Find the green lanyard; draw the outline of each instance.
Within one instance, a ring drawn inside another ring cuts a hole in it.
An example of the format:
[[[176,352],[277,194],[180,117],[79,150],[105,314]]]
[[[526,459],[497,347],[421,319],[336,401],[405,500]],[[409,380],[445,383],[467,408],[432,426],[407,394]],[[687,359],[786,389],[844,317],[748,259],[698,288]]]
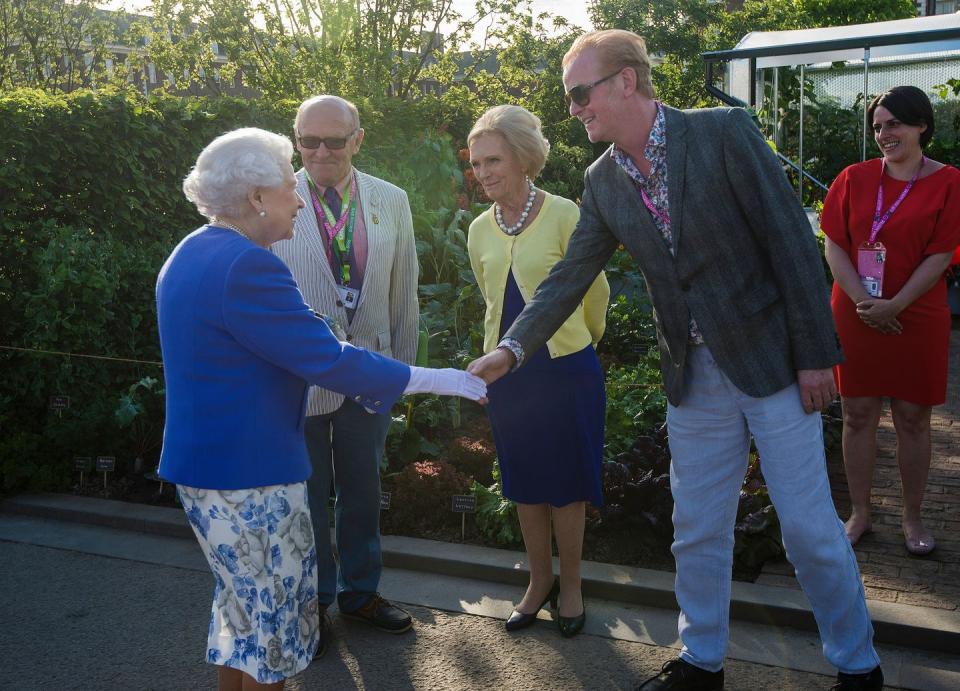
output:
[[[342,211],[339,219],[335,218],[334,214],[320,194],[318,188],[308,173],[306,175],[310,189],[312,202],[319,221],[329,240],[327,249],[328,253],[328,259],[332,265],[334,252],[341,265],[341,285],[349,285],[351,277],[349,255],[352,247],[356,216],[356,202],[355,193],[356,181],[354,177],[347,192],[345,203],[349,212]]]

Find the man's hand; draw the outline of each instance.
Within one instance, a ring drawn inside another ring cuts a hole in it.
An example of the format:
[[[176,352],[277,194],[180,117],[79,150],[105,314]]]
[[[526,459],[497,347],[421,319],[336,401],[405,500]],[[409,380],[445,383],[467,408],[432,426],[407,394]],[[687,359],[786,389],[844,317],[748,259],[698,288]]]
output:
[[[870,298],[859,301],[856,306],[857,314],[865,324],[886,334],[898,334],[902,332],[902,326],[896,318],[901,310],[893,300],[874,298]]]
[[[493,383],[512,369],[516,361],[512,352],[507,348],[497,348],[491,352],[471,362],[467,368],[467,372],[482,378],[488,385]]]
[[[835,399],[837,392],[832,368],[813,370],[797,370],[797,378],[802,405],[806,413],[823,410]]]

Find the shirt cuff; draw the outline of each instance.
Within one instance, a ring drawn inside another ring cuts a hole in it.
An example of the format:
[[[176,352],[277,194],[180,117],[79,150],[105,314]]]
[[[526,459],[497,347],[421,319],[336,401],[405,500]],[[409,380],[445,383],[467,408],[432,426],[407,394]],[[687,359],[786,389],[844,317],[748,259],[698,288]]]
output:
[[[504,348],[510,351],[514,356],[516,361],[514,365],[511,369],[511,372],[520,367],[524,360],[525,356],[524,350],[520,342],[512,338],[503,338],[496,348]]]

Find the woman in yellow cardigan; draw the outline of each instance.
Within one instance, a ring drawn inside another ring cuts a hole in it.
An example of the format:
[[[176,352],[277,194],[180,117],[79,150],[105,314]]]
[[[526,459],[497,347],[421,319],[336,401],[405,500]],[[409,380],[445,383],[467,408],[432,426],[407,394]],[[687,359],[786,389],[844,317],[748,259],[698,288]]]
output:
[[[601,272],[582,303],[541,350],[528,356],[520,369],[489,387],[488,411],[495,440],[505,496],[516,502],[531,575],[527,591],[505,624],[510,632],[531,625],[548,601],[556,607],[559,595],[558,624],[562,636],[571,637],[582,629],[585,619],[580,573],[586,502],[602,504],[601,473],[605,403],[604,379],[594,347],[603,334],[610,286]],[[492,351],[554,264],[562,258],[580,215],[576,203],[536,188],[533,182],[544,166],[549,149],[536,116],[519,106],[501,105],[484,112],[468,136],[471,163],[477,178],[494,204],[470,225],[468,243],[470,261],[486,304],[484,352]],[[553,581],[551,523],[556,536],[560,563],[560,582]]]

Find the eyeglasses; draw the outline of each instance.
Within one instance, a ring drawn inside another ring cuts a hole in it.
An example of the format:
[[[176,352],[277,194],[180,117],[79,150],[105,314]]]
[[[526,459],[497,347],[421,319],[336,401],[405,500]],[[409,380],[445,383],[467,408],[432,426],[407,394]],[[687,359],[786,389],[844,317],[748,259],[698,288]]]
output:
[[[573,102],[582,107],[586,107],[590,101],[590,92],[593,88],[619,74],[623,68],[621,68],[616,71],[589,84],[578,85],[573,87],[564,95],[565,101],[568,107]]]
[[[344,149],[347,143],[354,135],[359,130],[355,129],[345,137],[329,137],[305,136],[297,135],[297,140],[302,148],[307,149],[318,149],[322,143],[328,150],[340,150]]]

